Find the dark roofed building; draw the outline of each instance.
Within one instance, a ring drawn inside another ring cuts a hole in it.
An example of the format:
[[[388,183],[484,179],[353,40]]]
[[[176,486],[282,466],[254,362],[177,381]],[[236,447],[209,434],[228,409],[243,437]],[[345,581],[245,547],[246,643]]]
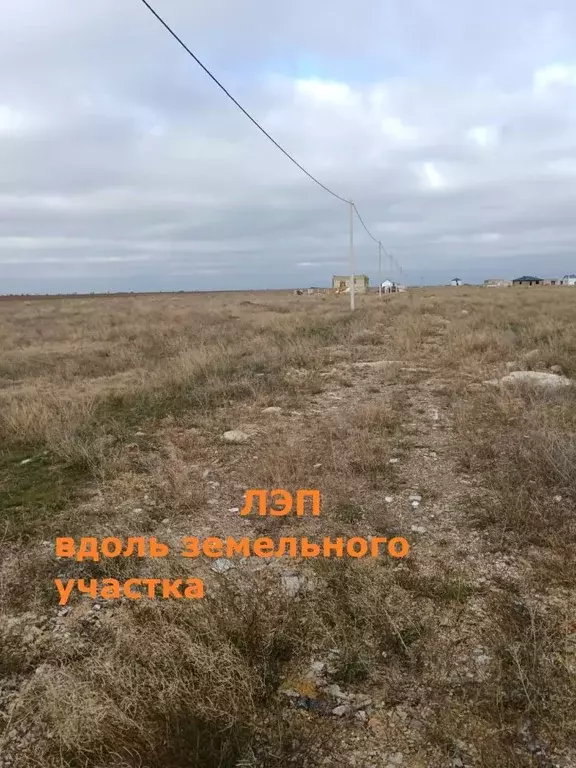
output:
[[[512,281],[513,285],[535,285],[544,284],[544,279],[532,276],[523,276],[518,278],[517,278]]]

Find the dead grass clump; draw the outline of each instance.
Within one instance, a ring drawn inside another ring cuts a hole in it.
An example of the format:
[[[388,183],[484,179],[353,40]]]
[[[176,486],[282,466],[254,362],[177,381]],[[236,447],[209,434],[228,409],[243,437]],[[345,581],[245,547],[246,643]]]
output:
[[[570,650],[569,639],[574,619],[557,607],[544,607],[540,602],[503,592],[492,598],[491,613],[493,620],[486,639],[488,651],[496,660],[496,673],[482,685],[488,711],[497,711],[501,726],[527,747],[529,741],[542,740],[545,752],[573,743],[576,736],[576,676],[574,672],[574,647]]]
[[[252,578],[244,568],[238,579],[222,579],[213,594],[194,604],[171,601],[160,604],[145,600],[106,611],[97,624],[80,621],[68,625],[71,653],[62,667],[62,641],[38,631],[49,645],[27,651],[16,631],[4,648],[3,665],[18,664],[21,672],[30,671],[42,656],[44,662],[22,687],[12,711],[10,733],[31,734],[20,748],[17,766],[37,763],[47,767],[86,765],[141,765],[143,760],[153,768],[167,765],[230,768],[248,751],[261,756],[257,766],[286,765],[286,725],[277,692],[286,671],[293,662],[299,667],[313,654],[337,651],[333,679],[352,686],[366,680],[384,679],[391,664],[415,665],[431,616],[419,614],[405,591],[394,587],[394,567],[380,563],[350,563],[342,561],[317,563],[311,577],[314,588],[294,598],[287,597],[273,568]],[[10,736],[5,734],[4,749],[10,754]]]

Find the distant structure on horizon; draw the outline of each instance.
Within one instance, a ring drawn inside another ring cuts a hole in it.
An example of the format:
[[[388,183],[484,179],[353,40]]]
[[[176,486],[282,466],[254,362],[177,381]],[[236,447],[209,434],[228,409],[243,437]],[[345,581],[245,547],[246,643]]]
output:
[[[543,278],[534,276],[526,275],[511,280],[507,280],[502,278],[493,278],[484,280],[483,287],[495,287],[522,286],[544,285],[549,286],[576,286],[576,275],[570,274],[560,278]]]
[[[387,293],[406,292],[406,286],[398,284],[391,280],[385,279],[381,285],[382,293]]]
[[[450,281],[450,286],[460,286],[462,285],[462,281],[460,278],[456,277]]]
[[[340,293],[349,293],[351,288],[352,281],[349,275],[342,276],[340,275],[334,275],[332,279],[332,287],[335,292]],[[369,278],[365,275],[354,275],[354,289],[355,293],[367,293],[369,286]]]

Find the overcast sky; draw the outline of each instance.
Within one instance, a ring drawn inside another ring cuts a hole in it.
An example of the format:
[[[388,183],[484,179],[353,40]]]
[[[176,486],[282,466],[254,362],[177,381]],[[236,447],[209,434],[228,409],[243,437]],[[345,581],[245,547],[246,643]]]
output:
[[[288,3],[271,0],[153,0],[154,7],[255,118],[312,173],[343,197],[354,199],[367,225],[403,266],[407,283],[444,283],[455,275],[469,282],[528,274],[551,276],[576,271],[576,3],[572,0],[297,0]],[[20,0],[4,4],[0,32],[0,292],[263,288],[328,285],[332,274],[348,271],[348,208],[311,182],[255,128],[157,22],[140,0]],[[356,228],[357,270],[377,280],[377,246]]]

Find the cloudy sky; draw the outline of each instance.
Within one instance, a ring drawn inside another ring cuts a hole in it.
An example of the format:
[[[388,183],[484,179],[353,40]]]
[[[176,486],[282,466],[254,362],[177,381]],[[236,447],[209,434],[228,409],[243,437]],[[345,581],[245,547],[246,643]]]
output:
[[[573,0],[297,0],[288,3],[266,0],[153,0],[154,7],[255,118],[312,173],[343,197],[353,199],[368,226],[403,267],[405,280],[411,284],[445,282],[455,275],[471,282],[520,274],[559,275],[576,270],[576,8]],[[139,0],[21,0],[4,5],[0,39],[0,292],[260,288],[327,285],[332,274],[348,270],[348,208],[311,182],[260,133],[173,40]],[[378,247],[356,228],[357,270],[377,279]]]

